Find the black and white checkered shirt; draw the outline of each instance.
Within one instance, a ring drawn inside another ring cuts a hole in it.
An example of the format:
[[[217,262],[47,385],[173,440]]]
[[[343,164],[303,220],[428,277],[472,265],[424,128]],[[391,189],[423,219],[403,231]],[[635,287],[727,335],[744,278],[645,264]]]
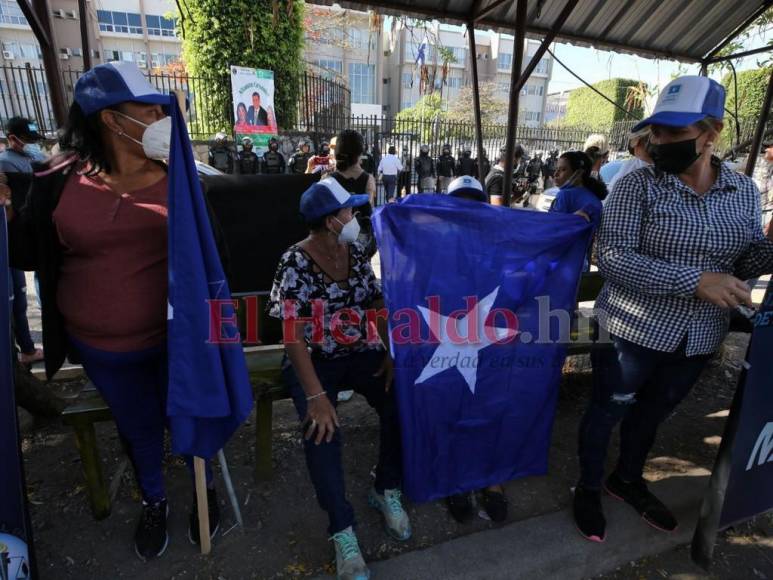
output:
[[[727,331],[730,316],[727,310],[698,299],[694,295],[702,272],[728,273],[744,280],[773,272],[773,242],[764,237],[761,224],[760,196],[752,180],[714,159],[714,163],[719,169],[717,181],[705,195],[698,195],[675,176],[649,167],[632,172],[619,180],[606,202],[597,241],[599,269],[607,281],[596,302],[601,324],[613,335],[650,349],[673,352],[687,336],[687,356],[712,353],[718,349]]]

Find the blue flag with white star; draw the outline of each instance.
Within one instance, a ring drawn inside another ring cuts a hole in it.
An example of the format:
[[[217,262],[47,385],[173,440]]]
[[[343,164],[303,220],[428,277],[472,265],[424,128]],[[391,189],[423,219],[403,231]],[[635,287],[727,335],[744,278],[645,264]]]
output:
[[[234,320],[234,307],[227,303],[231,296],[215,242],[213,231],[193,157],[192,148],[182,113],[173,97],[171,101],[172,133],[168,175],[169,297],[168,332],[169,378],[167,409],[172,437],[172,449],[176,453],[210,459],[220,450],[251,411],[253,399],[243,350],[233,326],[213,329],[213,305],[223,321]]]
[[[547,456],[558,391],[582,267],[591,233],[591,225],[576,215],[517,210],[441,195],[412,195],[399,203],[386,205],[375,213],[373,220],[381,259],[382,283],[389,314],[390,344],[395,364],[395,387],[402,431],[405,491],[413,501],[428,501],[547,471]]]

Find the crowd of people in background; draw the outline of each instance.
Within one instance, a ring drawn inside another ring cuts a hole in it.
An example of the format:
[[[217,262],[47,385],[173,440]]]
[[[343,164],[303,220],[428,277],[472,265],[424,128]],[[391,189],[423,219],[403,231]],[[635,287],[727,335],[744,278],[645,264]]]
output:
[[[752,299],[746,280],[773,272],[773,241],[763,234],[759,193],[751,179],[731,170],[713,154],[722,128],[724,90],[706,77],[681,77],[681,97],[637,125],[628,142],[631,158],[604,176],[611,150],[604,135],[590,135],[582,150],[529,152],[521,145],[514,146],[510,176],[504,147],[493,165],[464,148],[454,159],[450,144],[443,144],[436,158],[423,143],[417,156],[389,144],[385,155],[370,150],[359,132],[347,129],[315,150],[304,140],[287,162],[275,137],[260,156],[250,138],[243,138],[239,152],[219,133],[209,148],[209,164],[226,174],[323,174],[301,197],[300,212],[310,234],[287,249],[279,263],[269,301],[269,315],[286,321],[288,299],[300,307],[293,326],[283,325],[283,331],[309,338],[311,300],[324,299],[326,319],[344,306],[359,313],[385,304],[369,260],[377,252],[369,222],[380,181],[388,203],[416,190],[502,206],[507,188],[512,206],[529,207],[532,194],[551,189],[549,211],[574,214],[597,228],[595,261],[606,282],[595,306],[605,311],[611,342],[593,351],[594,387],[579,433],[579,478],[572,507],[577,528],[587,540],[603,542],[608,532],[600,498],[602,490],[630,504],[652,527],[669,532],[678,526],[674,515],[648,489],[641,474],[658,428],[689,391],[726,334],[729,312]],[[51,377],[69,354],[76,355],[109,405],[132,460],[142,496],[141,515],[135,531],[134,549],[142,560],[159,556],[167,547],[167,501],[162,470],[166,395],[167,237],[167,168],[143,146],[145,134],[166,119],[161,96],[150,87],[143,102],[127,101],[103,91],[99,75],[118,74],[101,65],[81,76],[60,144],[63,153],[40,165],[33,180],[33,163],[45,161],[36,144],[42,139],[29,119],[12,119],[7,125],[8,148],[0,157],[0,173],[27,175],[33,182],[26,199],[45,211],[31,213],[25,199],[0,198],[8,207],[11,265],[40,273],[46,369]],[[401,450],[386,326],[379,326],[380,342],[343,345],[326,335],[324,341],[288,341],[282,371],[303,427],[306,462],[319,505],[327,514],[339,578],[366,578],[369,574],[356,538],[354,512],[345,494],[337,403],[348,390],[362,394],[380,418],[380,451],[368,502],[383,515],[386,532],[399,541],[411,538],[412,528],[401,498]],[[14,272],[14,325],[21,361],[28,363],[44,357],[29,338],[23,277]],[[503,485],[497,484],[479,491],[481,505],[494,522],[507,519],[508,502]],[[472,492],[447,498],[450,514],[461,523],[474,516]],[[621,422],[620,458],[615,471],[605,479],[605,459],[614,427]],[[211,535],[220,523],[210,470],[207,474]],[[188,522],[191,542],[199,543],[198,513],[192,506]],[[120,71],[141,84],[142,74],[125,65]],[[124,289],[121,309],[111,299],[115,287]]]

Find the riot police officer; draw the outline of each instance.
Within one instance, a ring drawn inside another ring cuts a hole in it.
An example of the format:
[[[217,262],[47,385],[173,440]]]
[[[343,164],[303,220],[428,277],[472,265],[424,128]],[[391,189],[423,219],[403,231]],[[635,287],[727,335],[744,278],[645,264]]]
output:
[[[220,132],[215,135],[214,140],[210,146],[208,154],[209,165],[222,172],[230,174],[234,171],[234,152],[228,144],[225,133]]]
[[[425,144],[420,147],[420,155],[415,159],[414,166],[417,177],[417,185],[419,193],[426,192],[435,192],[436,174],[435,162],[429,154],[429,147]]]
[[[534,188],[536,191],[536,186],[542,171],[542,167],[543,165],[541,152],[537,152],[528,163],[526,172],[528,181],[530,188]]]
[[[368,143],[364,143],[364,149],[362,154],[360,157],[360,164],[363,170],[368,173],[375,176],[376,174],[376,169],[375,160],[373,156],[369,151]]]
[[[279,151],[279,143],[277,139],[272,137],[269,141],[269,147],[263,156],[263,173],[268,174],[281,174],[285,173],[285,159]]]
[[[554,178],[557,167],[558,155],[558,150],[552,150],[542,167],[543,183],[544,188],[546,189],[554,186]]]
[[[302,174],[306,172],[308,161],[312,155],[309,142],[303,139],[299,144],[298,150],[292,155],[288,163],[289,171],[292,174]]]
[[[476,162],[471,158],[471,151],[469,148],[465,148],[457,161],[456,168],[456,176],[476,176]]]
[[[253,150],[253,144],[252,139],[248,137],[244,137],[242,141],[242,149],[238,154],[238,161],[239,173],[244,174],[256,174],[259,172],[260,160]]]
[[[446,193],[449,183],[454,179],[455,164],[455,160],[451,153],[451,146],[447,143],[443,145],[441,154],[438,158],[437,162],[438,186],[438,190],[443,193]]]
[[[398,177],[397,194],[398,198],[412,194],[411,193],[412,167],[412,157],[410,147],[406,145],[402,151],[401,161],[403,168]]]

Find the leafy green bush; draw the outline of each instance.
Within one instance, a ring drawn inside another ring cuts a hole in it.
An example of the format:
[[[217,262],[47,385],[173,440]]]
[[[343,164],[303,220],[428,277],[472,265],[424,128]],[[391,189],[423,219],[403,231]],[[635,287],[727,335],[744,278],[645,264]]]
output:
[[[567,113],[561,124],[565,126],[588,126],[597,128],[601,130],[612,127],[615,122],[628,120],[630,117],[586,86],[570,91],[567,107]],[[638,118],[643,118],[643,104],[639,95],[643,83],[630,79],[616,78],[595,83],[593,87]]]
[[[183,59],[190,74],[207,78],[213,102],[208,113],[219,116],[216,122],[228,131],[233,123],[229,71],[231,65],[267,69],[274,71],[275,89],[275,110],[279,127],[292,126],[295,121],[299,87],[299,76],[302,71],[303,25],[304,3],[299,1],[273,2],[266,0],[230,0],[226,2],[210,0],[188,0],[184,18],[179,26],[184,29]]]

